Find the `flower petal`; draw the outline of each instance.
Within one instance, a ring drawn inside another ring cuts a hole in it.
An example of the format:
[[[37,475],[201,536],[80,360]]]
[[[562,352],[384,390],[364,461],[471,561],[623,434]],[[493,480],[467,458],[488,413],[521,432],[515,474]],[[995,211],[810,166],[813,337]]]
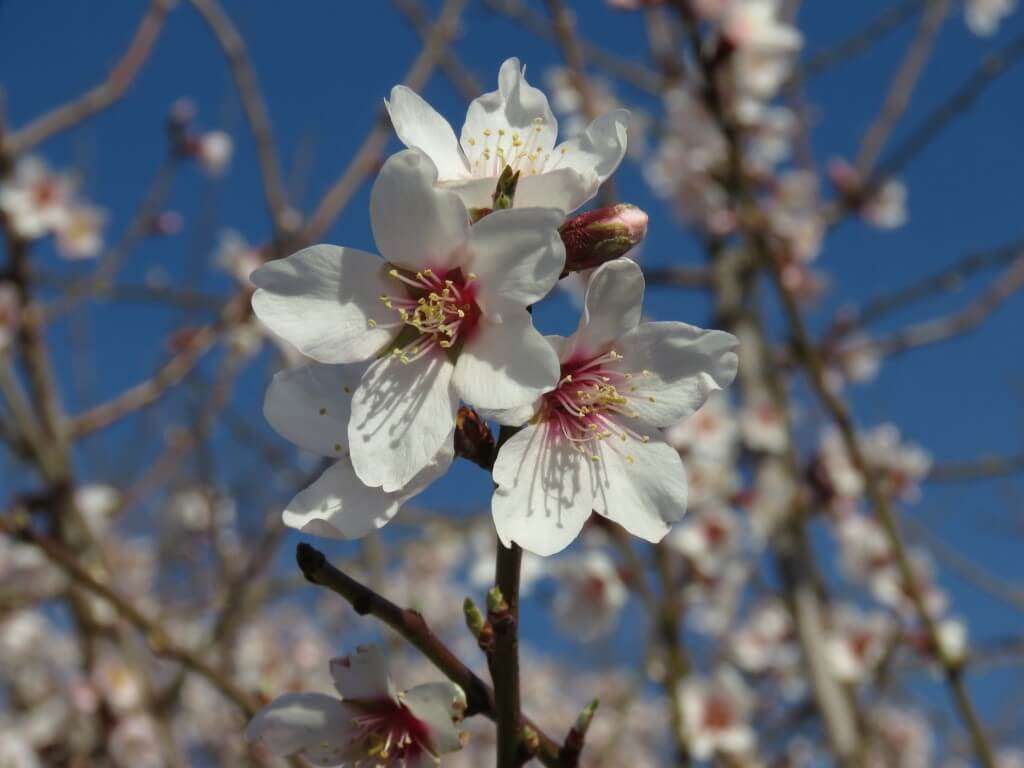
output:
[[[566,216],[582,204],[578,201],[586,201],[595,195],[600,183],[592,176],[584,176],[573,168],[560,168],[520,178],[516,189],[515,202],[516,207],[541,207],[558,209]]]
[[[434,682],[413,687],[402,695],[402,700],[414,716],[429,727],[431,747],[437,755],[456,751],[462,748],[462,741],[454,723],[462,720],[467,704],[466,695],[458,685],[450,682]]]
[[[507,547],[513,542],[538,555],[550,555],[561,551],[575,539],[591,514],[592,494],[586,467],[587,459],[566,440],[549,434],[549,425],[543,423],[529,425],[509,439],[501,448],[492,473],[497,487],[492,498],[492,513],[499,538]]]
[[[500,321],[502,313],[512,308],[522,308],[537,302],[549,293],[557,282],[565,264],[565,248],[558,230],[564,218],[557,209],[515,208],[492,212],[473,226],[470,235],[470,254],[467,268],[478,276],[477,303],[486,314]]]
[[[421,150],[428,155],[437,168],[440,179],[459,179],[465,177],[468,172],[452,127],[434,108],[415,92],[403,85],[392,88],[390,101],[385,102],[392,123],[399,138],[407,147]]]
[[[380,489],[366,486],[356,476],[350,458],[346,456],[327,469],[315,482],[295,496],[282,513],[285,525],[311,535],[337,539],[358,539],[384,526],[397,514],[400,504],[400,493],[386,493]]]
[[[384,259],[396,266],[415,271],[427,268],[446,269],[458,266],[464,254],[470,223],[466,207],[454,192],[438,187],[438,170],[428,156],[418,149],[409,149],[391,156],[384,164],[373,187],[370,204],[371,222],[375,240]]]
[[[351,398],[367,368],[366,364],[344,365],[326,365],[314,363],[295,368],[285,369],[275,374],[267,390],[263,410],[265,418],[278,433],[299,447],[322,456],[337,457],[347,453],[348,427],[351,411]]]
[[[678,521],[685,513],[687,501],[687,482],[685,469],[677,451],[667,444],[659,432],[651,436],[647,443],[632,438],[622,441],[614,438],[601,442],[599,450],[601,461],[591,463],[594,492],[593,506],[595,511],[620,525],[632,534],[651,542],[659,542],[669,532],[669,523]]]
[[[640,267],[629,259],[619,258],[598,267],[593,273],[587,286],[583,313],[579,327],[569,343],[570,356],[595,356],[607,350],[611,345],[637,326],[640,322],[644,289],[644,280]]]
[[[337,698],[319,693],[289,693],[279,697],[256,713],[246,729],[246,739],[251,742],[259,742],[276,756],[289,756],[301,752],[316,765],[337,765],[341,760],[352,732],[351,721],[354,713]]]
[[[620,364],[620,370],[633,372],[636,397],[629,402],[641,421],[652,426],[667,427],[692,414],[703,404],[711,392],[727,387],[736,376],[738,364],[737,348],[739,342],[735,336],[721,331],[701,329],[681,322],[654,322],[642,324],[625,336],[617,347],[624,356]]]
[[[494,323],[483,317],[474,334],[460,351],[455,368],[453,383],[461,398],[468,404],[484,409],[511,409],[533,404],[541,394],[552,390],[556,386],[560,371],[558,358],[551,344],[534,328],[531,316],[523,307],[506,313],[503,323]]]
[[[378,257],[359,250],[328,245],[315,245],[286,258],[267,263],[252,273],[251,280],[258,289],[253,296],[252,303],[255,314],[272,332],[284,338],[307,356],[324,363],[346,363],[362,361],[374,356],[395,336],[394,331],[387,328],[395,319],[378,298],[381,293],[389,293],[392,287],[385,274],[383,262]]]
[[[401,489],[432,461],[452,437],[459,398],[451,383],[454,367],[444,354],[432,352],[417,360],[407,364],[391,354],[371,364],[354,396],[348,431],[351,454],[356,473],[365,484],[390,492]]]
[[[524,145],[543,153],[548,152],[553,148],[557,134],[557,122],[542,91],[529,85],[525,78],[525,72],[517,58],[509,58],[502,65],[499,72],[499,89],[482,95],[470,103],[460,139],[462,148],[468,158],[474,158],[488,145],[493,151],[498,147],[499,130],[508,135],[503,146],[510,149],[513,133],[519,132]],[[502,169],[498,168],[496,173],[486,175],[497,175]]]
[[[554,149],[549,167],[553,170],[572,169],[587,183],[582,194],[570,199],[564,208],[567,213],[575,210],[593,197],[602,183],[616,170],[625,154],[627,145],[628,110],[617,109],[594,120],[583,133]]]
[[[369,703],[385,701],[397,702],[397,691],[390,675],[388,661],[384,652],[376,645],[358,647],[356,653],[332,659],[329,664],[332,677],[336,688],[346,702]]]

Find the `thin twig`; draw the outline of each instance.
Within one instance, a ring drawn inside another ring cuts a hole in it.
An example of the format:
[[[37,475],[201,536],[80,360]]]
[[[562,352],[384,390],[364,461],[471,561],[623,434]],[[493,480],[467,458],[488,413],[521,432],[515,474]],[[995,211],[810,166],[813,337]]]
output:
[[[55,134],[70,128],[110,106],[124,95],[150,54],[162,30],[167,14],[174,5],[174,0],[153,0],[138,27],[128,48],[118,63],[104,81],[76,99],[58,107],[32,121],[21,129],[8,134],[0,148],[0,156],[7,158],[16,158]]]

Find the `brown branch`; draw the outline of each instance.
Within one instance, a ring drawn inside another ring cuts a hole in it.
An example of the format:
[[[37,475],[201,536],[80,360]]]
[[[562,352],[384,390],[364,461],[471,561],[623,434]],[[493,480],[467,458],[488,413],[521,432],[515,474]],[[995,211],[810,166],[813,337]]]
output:
[[[482,87],[476,76],[450,48],[446,48],[441,55],[439,66],[443,73],[466,101],[471,101],[482,93]],[[432,25],[428,14],[421,4],[415,0],[392,0],[393,5],[407,19],[423,42],[427,42],[432,31]]]
[[[870,176],[886,143],[908,106],[915,87],[923,73],[949,9],[949,0],[928,0],[929,4],[924,14],[917,34],[911,44],[891,84],[881,111],[866,133],[854,164],[863,179]]]
[[[297,563],[305,578],[312,583],[329,589],[346,599],[359,615],[372,615],[394,630],[419,651],[439,670],[465,691],[468,703],[467,715],[481,714],[493,720],[497,718],[494,691],[454,654],[432,631],[421,614],[414,610],[401,608],[331,565],[320,551],[305,543],[299,543],[296,553]],[[559,746],[528,718],[522,717],[522,723],[533,729],[539,737],[540,746],[537,757],[547,768],[559,768]]]
[[[181,381],[213,346],[226,328],[246,317],[249,311],[248,297],[244,293],[228,302],[218,322],[199,328],[191,337],[183,349],[174,356],[152,377],[130,388],[111,400],[93,407],[72,419],[71,436],[78,437],[95,432],[130,414],[155,403],[171,388]]]
[[[105,599],[123,619],[132,625],[143,635],[155,655],[174,660],[207,680],[246,715],[251,717],[258,710],[260,703],[256,698],[238,688],[236,684],[204,660],[186,648],[174,642],[160,623],[145,614],[108,584],[95,577],[78,562],[77,558],[60,543],[34,530],[27,522],[8,518],[0,520],[0,530],[22,541],[33,544],[55,565],[66,573],[77,587],[82,587]]]
[[[521,728],[518,642],[519,608],[519,591],[522,555],[522,549],[515,543],[508,549],[498,539],[497,547],[495,583],[504,604],[500,618],[491,617],[494,630],[494,649],[491,667],[494,686],[497,733],[497,768],[518,768],[522,762],[519,749]]]
[[[123,96],[148,58],[162,30],[168,12],[174,5],[174,0],[152,0],[126,52],[105,80],[81,96],[37,118],[22,128],[7,135],[6,139],[0,147],[0,156],[7,159],[16,158],[55,134],[70,128],[110,106]]]
[[[630,59],[608,51],[584,39],[580,39],[579,43],[582,53],[596,66],[606,71],[613,76],[639,89],[655,95],[661,95],[666,83],[661,76]],[[551,41],[556,37],[548,19],[542,14],[534,10],[521,0],[483,0],[483,5],[492,11],[508,18],[542,39]]]
[[[382,107],[378,112],[375,123],[345,170],[323,197],[312,215],[308,219],[299,236],[300,243],[311,243],[320,238],[379,164],[390,137],[390,123],[386,112]],[[419,54],[406,73],[403,81],[410,89],[419,90],[425,85],[457,31],[460,18],[468,0],[447,0],[438,19]]]
[[[1024,472],[1024,453],[1006,456],[985,456],[969,461],[936,464],[928,474],[927,481],[936,483],[959,482],[997,478]]]
[[[286,233],[295,222],[289,205],[271,125],[270,116],[244,41],[231,19],[216,0],[191,0],[192,4],[201,15],[218,42],[227,60],[256,145],[257,157],[262,177],[264,194],[274,225],[275,232],[280,236]]]
[[[905,0],[905,2],[887,8],[863,28],[829,48],[811,55],[803,65],[805,76],[812,77],[819,74],[841,62],[867,51],[885,35],[907,22],[917,14],[926,0]]]

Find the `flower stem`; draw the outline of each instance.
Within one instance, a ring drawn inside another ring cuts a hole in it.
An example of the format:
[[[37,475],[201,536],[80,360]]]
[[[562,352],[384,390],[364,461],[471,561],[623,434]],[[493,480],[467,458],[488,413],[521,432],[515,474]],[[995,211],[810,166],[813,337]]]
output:
[[[521,730],[519,721],[520,695],[518,645],[519,595],[522,549],[515,543],[508,549],[498,540],[497,548],[495,581],[508,608],[493,621],[495,635],[495,648],[493,656],[492,673],[494,686],[497,733],[497,768],[517,768],[520,764],[519,743]]]

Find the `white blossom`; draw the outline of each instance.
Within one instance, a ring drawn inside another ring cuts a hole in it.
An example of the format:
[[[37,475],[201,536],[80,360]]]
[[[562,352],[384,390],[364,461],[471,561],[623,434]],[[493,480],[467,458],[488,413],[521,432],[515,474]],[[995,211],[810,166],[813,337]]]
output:
[[[537,554],[550,555],[566,547],[578,535],[592,510],[648,541],[659,541],[686,509],[686,475],[679,455],[660,430],[695,412],[712,391],[730,385],[737,371],[736,338],[727,333],[704,330],[678,322],[640,323],[644,284],[640,267],[626,259],[617,259],[598,267],[591,279],[579,328],[570,338],[547,337],[562,364],[557,387],[529,408],[495,414],[500,422],[526,425],[502,446],[494,467],[495,490],[491,506],[499,538],[508,546],[512,541]]]
[[[408,147],[423,150],[438,168],[438,183],[457,192],[470,208],[489,208],[496,181],[506,166],[521,173],[515,200],[517,206],[555,207],[567,215],[592,198],[604,181],[614,172],[626,151],[628,112],[619,108],[596,119],[579,135],[555,147],[558,126],[544,93],[527,82],[519,59],[509,58],[501,66],[498,79],[499,89],[476,98],[470,106],[458,141],[450,124],[416,93],[404,86],[396,86],[386,104],[398,137]]]
[[[391,679],[383,653],[375,647],[366,647],[349,656],[333,659],[329,665],[333,682],[341,698],[319,693],[289,693],[279,697],[257,713],[248,726],[246,739],[261,743],[270,753],[280,756],[301,755],[315,765],[328,766],[351,763],[359,766],[365,761],[381,768],[426,768],[440,764],[440,755],[461,749],[462,740],[454,725],[461,720],[466,707],[465,693],[451,682],[428,683],[400,692]]]
[[[558,380],[558,358],[548,342],[534,328],[527,308],[551,291],[564,265],[565,251],[557,230],[563,215],[556,209],[522,208],[495,211],[471,227],[468,209],[454,192],[436,186],[438,172],[427,156],[418,150],[406,150],[386,161],[371,193],[371,219],[376,240],[385,260],[356,249],[319,245],[263,266],[251,276],[256,286],[253,309],[266,326],[321,364],[350,363],[372,360],[351,397],[351,417],[344,432],[339,426],[322,446],[330,457],[349,451],[356,474],[363,483],[389,493],[401,490],[452,444],[459,398],[481,409],[519,408],[553,388]],[[338,402],[349,397],[336,389]]]
[[[737,673],[727,666],[719,670],[714,677],[709,679],[691,678],[684,681],[680,687],[683,716],[683,735],[694,758],[707,761],[717,753],[733,756],[740,756],[752,750],[757,739],[748,721],[753,702],[751,693]]]

